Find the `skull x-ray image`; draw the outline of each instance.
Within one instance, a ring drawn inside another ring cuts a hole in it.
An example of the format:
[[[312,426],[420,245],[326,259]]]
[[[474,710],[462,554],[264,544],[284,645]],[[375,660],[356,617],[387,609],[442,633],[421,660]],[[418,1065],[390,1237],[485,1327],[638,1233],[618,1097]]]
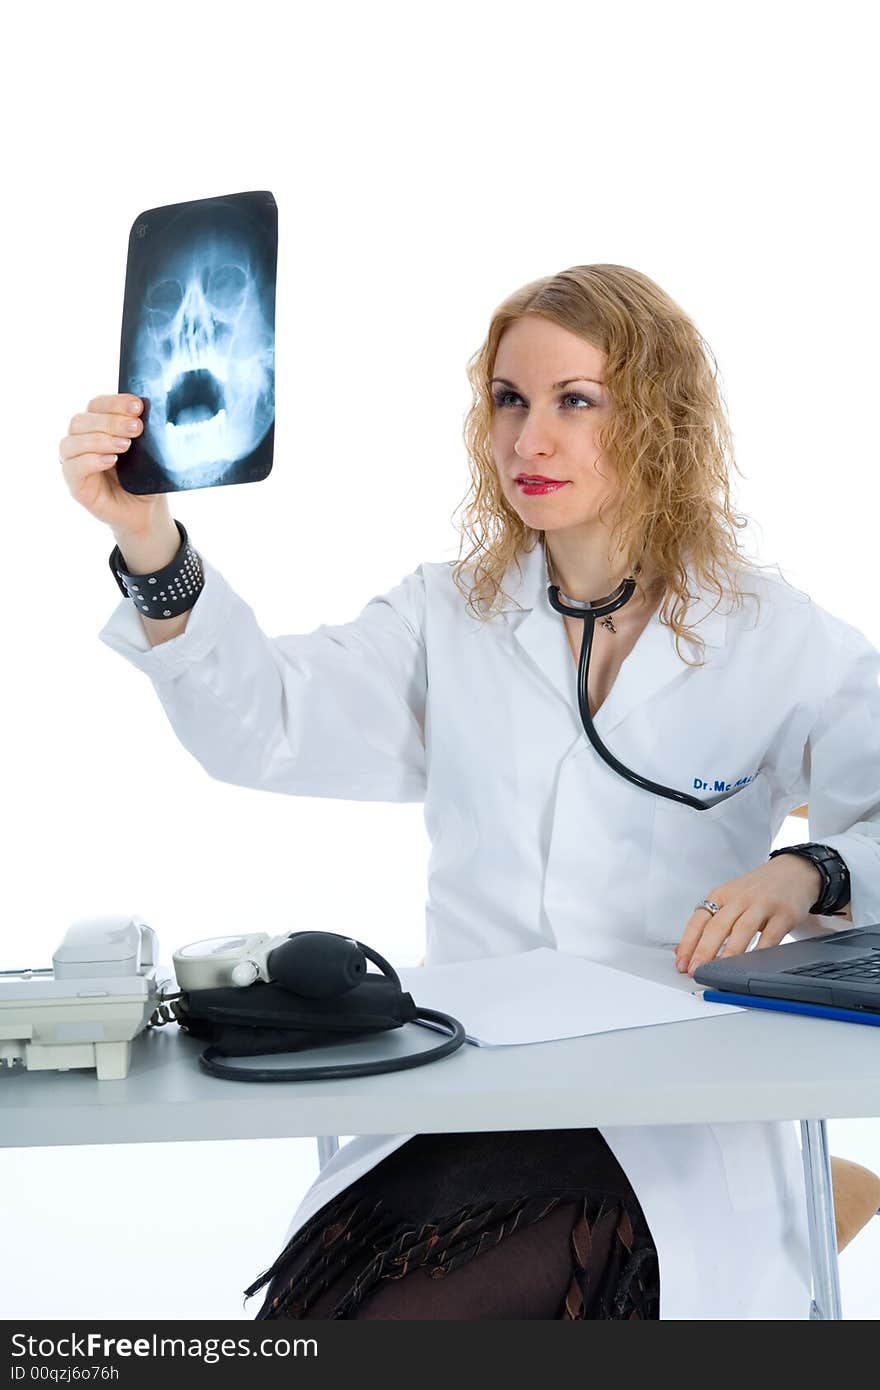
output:
[[[143,495],[264,480],[272,468],[275,412],[274,365],[277,252],[277,205],[271,192],[259,190],[145,210],[132,224],[128,251],[120,354],[119,391],[136,394],[144,400],[144,432],[117,461],[117,477],[127,492]]]

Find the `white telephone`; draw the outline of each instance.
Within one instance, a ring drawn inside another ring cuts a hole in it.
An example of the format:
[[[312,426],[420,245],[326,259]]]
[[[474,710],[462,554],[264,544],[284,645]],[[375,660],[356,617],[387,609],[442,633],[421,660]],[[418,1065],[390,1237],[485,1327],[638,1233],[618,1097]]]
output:
[[[171,980],[157,980],[158,939],[153,929],[135,915],[120,914],[80,920],[70,925],[53,956],[53,968],[0,971],[0,1066],[20,1064],[29,1070],[66,1070],[79,1067],[95,1067],[98,1080],[123,1079],[129,1071],[132,1039],[146,1027]]]

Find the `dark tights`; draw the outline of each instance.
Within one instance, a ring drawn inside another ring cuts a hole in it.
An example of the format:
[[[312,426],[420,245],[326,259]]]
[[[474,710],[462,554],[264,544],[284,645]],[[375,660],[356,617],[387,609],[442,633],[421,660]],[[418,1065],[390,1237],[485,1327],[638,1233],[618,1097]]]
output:
[[[572,1201],[555,1207],[549,1214],[528,1227],[521,1227],[473,1260],[458,1266],[442,1279],[433,1278],[424,1267],[411,1268],[402,1279],[384,1281],[366,1295],[350,1316],[359,1320],[557,1319],[572,1280],[571,1231],[580,1203]],[[315,1300],[306,1317],[324,1319],[350,1285],[353,1277],[348,1270]]]

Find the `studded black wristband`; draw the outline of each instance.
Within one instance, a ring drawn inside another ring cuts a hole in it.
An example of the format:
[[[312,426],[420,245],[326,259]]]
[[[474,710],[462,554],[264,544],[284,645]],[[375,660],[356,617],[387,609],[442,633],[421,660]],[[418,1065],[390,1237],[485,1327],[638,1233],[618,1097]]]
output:
[[[848,867],[837,851],[830,846],[814,843],[796,845],[783,847],[772,852],[768,858],[785,853],[794,853],[811,861],[819,871],[822,878],[822,889],[819,897],[810,909],[810,914],[833,915],[842,911],[851,901],[851,885]]]
[[[174,519],[181,538],[181,546],[170,563],[165,567],[152,573],[137,575],[130,574],[117,544],[109,558],[109,565],[120,590],[125,597],[131,598],[139,610],[149,617],[159,619],[169,618],[187,611],[193,607],[204,584],[204,575],[199,555],[190,544],[187,532],[182,523]]]

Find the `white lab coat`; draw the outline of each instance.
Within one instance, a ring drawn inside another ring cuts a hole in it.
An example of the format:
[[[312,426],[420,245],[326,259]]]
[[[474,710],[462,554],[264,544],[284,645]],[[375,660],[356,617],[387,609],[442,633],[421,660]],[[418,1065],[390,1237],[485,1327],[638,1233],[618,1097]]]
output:
[[[702,812],[640,790],[610,770],[587,741],[577,712],[576,671],[562,621],[547,603],[545,555],[541,543],[507,574],[504,614],[480,623],[452,581],[452,562],[426,563],[350,621],[307,634],[268,638],[250,609],[207,560],[204,587],[183,634],[151,649],[131,601],[121,600],[99,637],[149,675],[179,740],[216,780],[284,794],[423,803],[431,846],[427,907],[427,965],[550,946],[679,983],[672,951],[694,906],[713,886],[762,864],[787,813],[809,801],[809,838],[837,847],[851,869],[853,926],[880,922],[880,656],[863,635],[775,575],[745,576],[762,603],[731,614],[689,576],[707,664],[691,669],[677,655],[673,633],[653,614],[594,719],[599,736],[625,765],[666,786],[694,792],[714,805]],[[603,1127],[602,1132],[638,1195],[660,1256],[660,1317],[686,1319],[808,1318],[810,1293],[803,1171],[795,1122]],[[411,1136],[356,1136],[327,1164],[294,1213],[288,1236],[337,1193]],[[843,918],[814,918],[817,928],[847,928]]]

